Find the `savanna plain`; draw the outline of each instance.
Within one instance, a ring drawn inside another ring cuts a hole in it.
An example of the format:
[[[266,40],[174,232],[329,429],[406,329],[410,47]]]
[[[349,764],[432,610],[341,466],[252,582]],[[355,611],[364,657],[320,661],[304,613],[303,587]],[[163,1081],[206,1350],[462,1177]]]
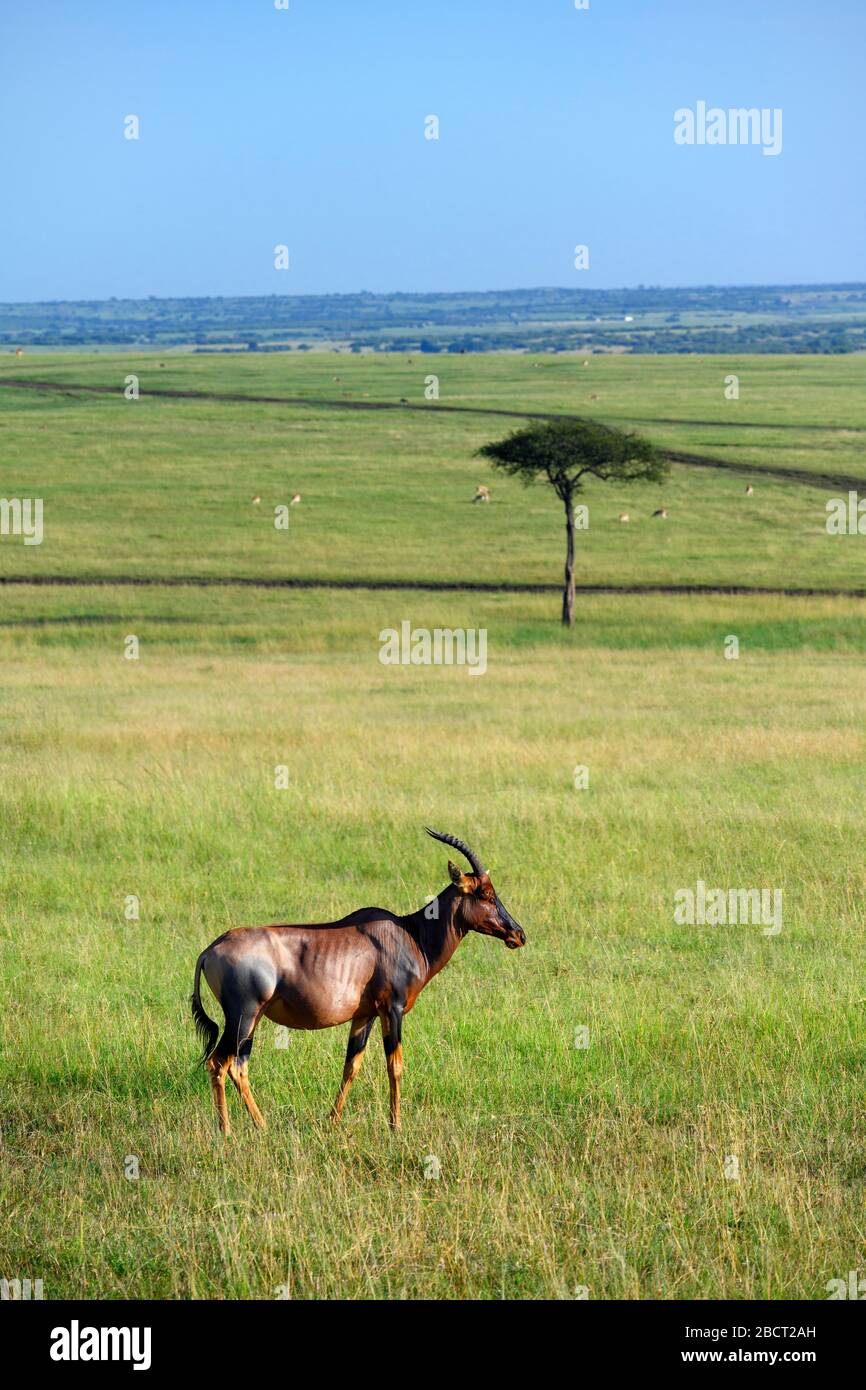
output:
[[[864,821],[866,537],[827,534],[825,507],[838,479],[866,482],[866,364],[862,357],[683,358],[170,353],[6,355],[0,368],[1,495],[44,499],[43,544],[0,538],[0,979],[4,1004],[0,1026],[0,1276],[43,1281],[45,1298],[826,1298],[827,1283],[864,1264]],[[342,1068],[346,1029],[281,1036],[266,1020],[257,1031],[249,1075],[269,1129],[256,1133],[231,1094],[233,1135],[221,1140],[187,1005],[198,951],[230,926],[336,918],[366,904],[412,912],[447,883],[446,852],[423,835],[425,823],[467,839],[487,862],[500,897],[528,934],[522,952],[470,935],[406,1020],[403,1132],[388,1131],[385,1064],[375,1035],[338,1129],[327,1118]],[[522,412],[583,414],[643,432],[666,449],[712,462],[675,465],[660,487],[586,486],[589,527],[578,535],[577,582],[611,592],[578,592],[575,628],[558,623],[565,525],[555,496],[496,475],[473,452],[521,423]],[[488,670],[381,664],[379,632],[408,620],[415,627],[486,628]],[[701,880],[712,887],[781,889],[783,927],[678,925],[673,895]],[[491,486],[490,505],[471,502],[477,483]],[[285,531],[273,520],[297,492]]]

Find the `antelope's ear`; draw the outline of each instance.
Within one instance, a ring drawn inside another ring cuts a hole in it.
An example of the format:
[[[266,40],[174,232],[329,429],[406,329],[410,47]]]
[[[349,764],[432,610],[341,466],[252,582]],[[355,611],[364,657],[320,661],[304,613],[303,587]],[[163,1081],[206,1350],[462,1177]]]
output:
[[[472,883],[468,876],[464,874],[462,870],[451,861],[449,859],[448,866],[449,873],[452,883],[463,893],[468,893],[472,891]]]

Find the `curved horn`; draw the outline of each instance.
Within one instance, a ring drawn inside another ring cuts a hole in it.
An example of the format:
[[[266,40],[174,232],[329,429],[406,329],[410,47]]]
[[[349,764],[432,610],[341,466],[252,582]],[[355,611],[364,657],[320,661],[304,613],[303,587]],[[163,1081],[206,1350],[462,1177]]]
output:
[[[452,847],[461,853],[467,859],[476,875],[482,876],[487,872],[478,857],[465,842],[455,837],[441,833],[429,828],[425,827],[427,833],[432,837]]]

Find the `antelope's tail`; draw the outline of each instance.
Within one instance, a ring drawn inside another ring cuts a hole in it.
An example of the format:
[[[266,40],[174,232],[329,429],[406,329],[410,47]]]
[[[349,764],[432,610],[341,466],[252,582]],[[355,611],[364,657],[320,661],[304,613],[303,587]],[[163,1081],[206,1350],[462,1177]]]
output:
[[[216,1047],[219,1036],[219,1027],[207,1014],[202,1005],[200,995],[200,980],[204,951],[197,959],[195,970],[193,991],[191,997],[191,1009],[197,1032],[203,1043],[203,1054],[201,1060],[202,1064],[206,1063]]]

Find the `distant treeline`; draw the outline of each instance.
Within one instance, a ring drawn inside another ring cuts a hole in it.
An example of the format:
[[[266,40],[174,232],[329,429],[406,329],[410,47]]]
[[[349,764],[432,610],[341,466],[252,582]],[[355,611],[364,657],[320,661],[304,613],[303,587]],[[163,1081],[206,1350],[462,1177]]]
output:
[[[125,300],[0,304],[0,347],[191,347],[202,351],[311,349],[328,345],[355,351],[470,352],[508,350],[547,352],[591,350],[651,353],[842,353],[866,350],[866,284],[853,283],[828,286],[761,286],[588,290],[544,289],[445,294],[369,294]]]

